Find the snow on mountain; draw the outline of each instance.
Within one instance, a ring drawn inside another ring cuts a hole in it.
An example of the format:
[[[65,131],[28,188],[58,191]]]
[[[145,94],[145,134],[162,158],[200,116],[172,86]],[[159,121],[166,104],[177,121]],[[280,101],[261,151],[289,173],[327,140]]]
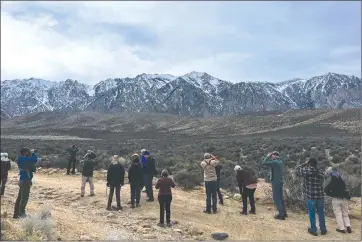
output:
[[[253,83],[247,82],[233,83],[216,78],[204,72],[191,72],[181,76],[174,76],[166,74],[140,74],[133,78],[124,78],[106,79],[93,86],[80,83],[70,79],[60,82],[53,82],[34,78],[19,80],[6,80],[1,82],[1,100],[2,112],[14,116],[24,115],[29,113],[60,110],[86,110],[126,112],[166,112],[181,115],[202,116],[234,115],[248,112],[282,110],[298,108],[352,108],[361,106],[360,92],[361,88],[361,79],[357,77],[331,73],[306,79],[297,78],[292,80],[276,83]]]

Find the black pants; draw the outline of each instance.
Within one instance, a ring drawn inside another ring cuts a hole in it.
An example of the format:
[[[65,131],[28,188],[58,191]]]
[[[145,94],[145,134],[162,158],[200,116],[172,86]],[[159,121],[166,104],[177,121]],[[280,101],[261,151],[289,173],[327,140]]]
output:
[[[171,221],[170,220],[171,215],[171,211],[170,207],[172,199],[172,195],[159,195],[158,198],[160,206],[160,223],[163,224],[164,224],[164,213],[166,209],[166,221],[168,225]]]
[[[256,189],[250,189],[246,187],[243,187],[242,199],[243,205],[243,212],[246,213],[247,213],[247,201],[249,197],[249,201],[251,209],[250,212],[256,212],[255,203],[254,192],[255,194]]]
[[[223,203],[223,198],[222,194],[220,190],[220,180],[217,180],[217,194],[220,202]]]
[[[154,199],[152,183],[153,181],[153,176],[152,176],[148,174],[143,174],[143,178],[144,184],[146,188],[146,192],[149,199],[153,200]]]
[[[120,193],[121,187],[120,185],[110,185],[110,191],[108,199],[108,207],[111,207],[114,192],[116,193],[116,197],[117,207],[121,207],[120,197]]]
[[[207,181],[205,182],[206,194],[207,198],[206,199],[206,210],[207,212],[211,212],[211,206],[214,213],[215,212],[217,211],[217,181]]]
[[[15,203],[14,212],[14,217],[20,217],[25,215],[25,209],[29,199],[30,190],[32,183],[31,181],[20,181],[19,188],[18,196]]]
[[[131,182],[130,186],[131,192],[131,205],[135,205],[135,203],[138,204],[140,203],[141,188],[142,187],[136,184],[132,184]]]
[[[5,177],[1,179],[1,182],[0,195],[4,195],[6,183],[7,183],[7,177]]]
[[[69,160],[67,170],[67,174],[71,173],[70,172],[71,167],[72,165],[72,174],[75,174],[75,167],[76,161],[76,157],[70,157]]]

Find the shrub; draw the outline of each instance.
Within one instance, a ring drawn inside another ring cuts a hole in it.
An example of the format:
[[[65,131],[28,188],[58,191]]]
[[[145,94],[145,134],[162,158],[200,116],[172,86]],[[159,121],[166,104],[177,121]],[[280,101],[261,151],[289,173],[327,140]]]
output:
[[[199,172],[192,171],[188,171],[185,169],[179,171],[174,175],[174,179],[175,181],[178,185],[179,186],[186,190],[191,189],[195,187],[200,185],[202,183],[203,179]]]
[[[23,233],[25,238],[36,238],[42,240],[52,240],[53,230],[53,225],[51,217],[50,207],[48,206],[44,206],[41,210],[33,215],[30,215],[22,219],[21,223],[22,225]]]

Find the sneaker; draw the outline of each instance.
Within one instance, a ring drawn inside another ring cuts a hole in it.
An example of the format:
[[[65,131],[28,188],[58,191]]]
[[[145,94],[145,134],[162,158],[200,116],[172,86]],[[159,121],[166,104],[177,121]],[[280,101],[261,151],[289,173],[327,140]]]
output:
[[[135,209],[135,205],[131,205],[132,210],[134,207]]]
[[[321,235],[326,235],[327,234],[327,230],[323,231],[321,231]]]
[[[106,210],[108,211],[112,211],[112,208],[111,207],[107,207]]]
[[[313,232],[309,227],[308,229],[308,233],[309,233],[314,236],[318,236],[317,232]]]
[[[140,204],[136,204],[136,207],[140,207]]]
[[[92,197],[96,195],[95,194],[91,194],[88,196]]]
[[[343,233],[346,233],[345,230],[336,229],[337,232],[345,234]]]
[[[168,227],[172,227],[172,224],[171,223],[167,223],[166,227],[167,226]]]
[[[247,212],[240,212],[241,215],[247,215]]]
[[[249,211],[250,214],[256,214],[256,212],[254,211]]]
[[[164,224],[162,223],[158,223],[157,226],[162,227],[164,227]]]
[[[220,206],[221,205],[224,205],[223,201],[219,201]]]
[[[275,214],[274,219],[281,220],[285,220],[285,217],[277,215],[276,216]]]
[[[288,216],[286,212],[284,216],[286,219]]]
[[[149,200],[145,200],[148,202],[154,202],[154,199],[147,199]]]
[[[204,210],[203,213],[210,214],[212,213],[210,211]]]
[[[118,211],[123,209],[123,207],[121,206],[117,206],[117,208],[116,208]]]
[[[352,231],[351,227],[347,227],[347,231],[348,233],[352,233]]]

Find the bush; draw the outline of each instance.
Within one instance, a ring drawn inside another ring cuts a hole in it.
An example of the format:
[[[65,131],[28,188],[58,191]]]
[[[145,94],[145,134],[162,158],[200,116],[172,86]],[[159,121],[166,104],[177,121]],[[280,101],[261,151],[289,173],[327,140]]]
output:
[[[50,207],[48,206],[44,206],[41,210],[33,215],[30,215],[22,219],[21,221],[23,232],[23,234],[26,239],[30,237],[32,239],[48,240],[52,240],[53,234],[53,225],[51,217]]]
[[[174,175],[174,179],[175,181],[178,185],[179,186],[186,190],[194,188],[197,186],[201,186],[200,185],[203,181],[203,177],[201,176],[199,172],[192,171],[188,171],[185,169],[179,171]]]

